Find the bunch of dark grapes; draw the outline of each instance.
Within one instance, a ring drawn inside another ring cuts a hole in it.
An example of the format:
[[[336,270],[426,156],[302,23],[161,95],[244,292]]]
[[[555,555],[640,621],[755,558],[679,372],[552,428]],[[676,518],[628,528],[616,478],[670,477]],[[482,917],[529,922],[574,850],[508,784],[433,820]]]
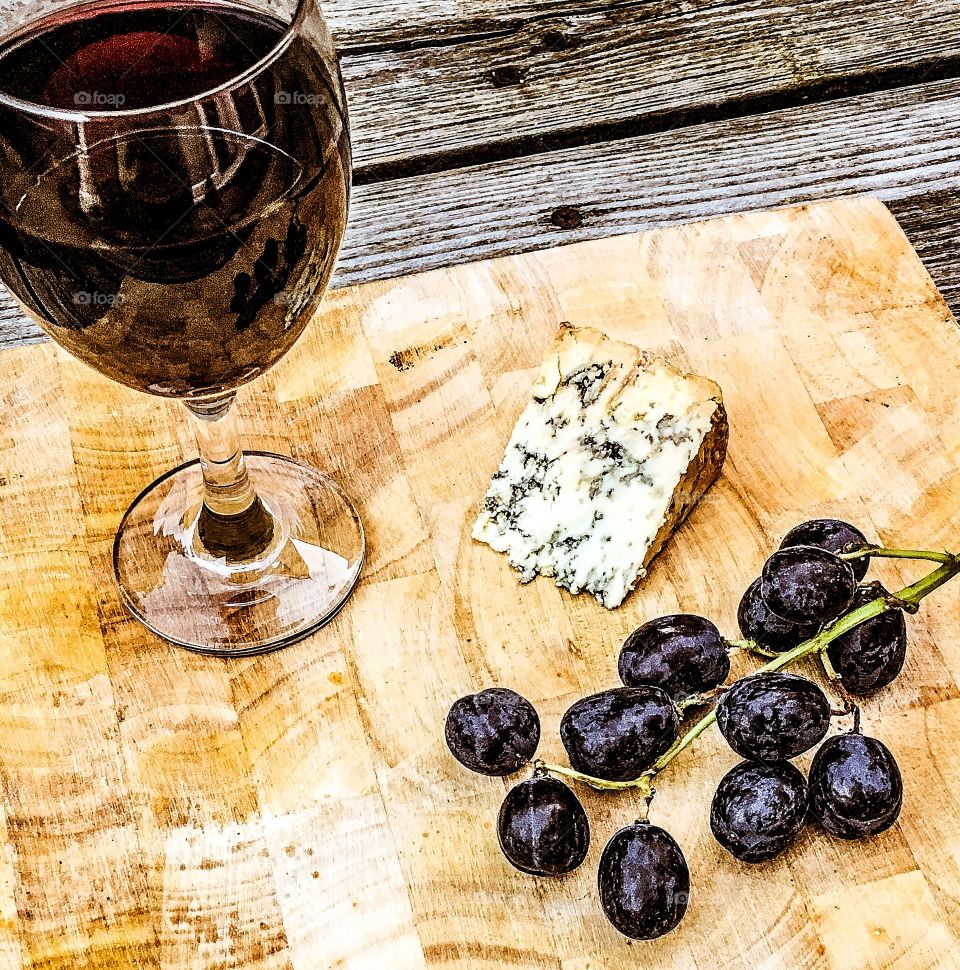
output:
[[[794,843],[809,818],[834,837],[853,839],[874,835],[894,825],[902,806],[902,781],[894,756],[880,741],[861,734],[858,708],[833,711],[825,692],[810,679],[776,670],[756,672],[724,688],[734,648],[708,619],[683,613],[650,620],[626,638],[617,667],[624,686],[595,693],[574,703],[561,719],[560,736],[573,770],[598,783],[628,783],[651,778],[684,746],[678,742],[685,711],[719,695],[714,715],[723,738],[743,760],[721,778],[710,807],[709,824],[716,841],[742,863],[760,863],[774,858]],[[868,547],[864,534],[845,522],[819,518],[792,528],[743,595],[737,615],[742,636],[768,654],[782,654],[807,641],[844,614],[888,593],[877,582],[862,585],[869,558],[845,559],[840,554]],[[598,872],[599,901],[606,916],[618,931],[636,940],[656,939],[677,927],[687,908],[691,877],[682,850],[670,833],[644,819],[616,831],[601,853]],[[498,837],[503,854],[515,868],[536,876],[560,876],[581,866],[590,848],[590,821],[576,793],[539,762],[532,775],[509,789],[498,816]],[[467,768],[488,775],[510,775],[531,764],[540,740],[540,720],[532,705],[514,691],[493,688],[457,700],[449,711],[444,734],[451,752]],[[862,696],[889,684],[904,667],[906,627],[902,611],[891,608],[832,640],[825,654],[844,693]],[[855,713],[853,730],[826,739],[833,715]],[[807,777],[792,761],[820,744]]]
[[[773,858],[794,843],[808,818],[813,818],[828,832],[848,839],[876,834],[897,820],[903,798],[899,772],[892,755],[879,741],[860,735],[858,713],[853,732],[825,740],[815,757],[807,780],[792,761],[825,739],[832,713],[825,693],[810,680],[783,672],[762,672],[742,679],[725,692],[716,707],[717,726],[732,749],[745,760],[722,777],[711,806],[710,823],[715,839],[740,861],[754,863]],[[742,597],[737,617],[742,635],[773,653],[783,653],[810,639],[840,616],[888,594],[878,582],[859,586],[869,567],[868,556],[845,561],[840,554],[869,546],[864,534],[851,525],[838,520],[820,519],[804,522],[790,531]],[[829,643],[827,656],[845,693],[862,696],[889,684],[902,669],[906,651],[906,628],[903,613],[893,609],[863,623]]]

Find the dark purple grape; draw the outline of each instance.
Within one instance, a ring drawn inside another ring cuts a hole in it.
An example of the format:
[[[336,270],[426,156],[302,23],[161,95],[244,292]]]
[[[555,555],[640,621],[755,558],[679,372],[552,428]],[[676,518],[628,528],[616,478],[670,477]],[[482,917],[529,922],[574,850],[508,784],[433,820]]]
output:
[[[899,816],[903,798],[902,778],[897,763],[889,749],[879,740],[856,733],[848,733],[831,738],[822,745],[813,759],[809,776],[811,813],[828,833],[843,839],[856,839],[878,834],[892,826]]]
[[[639,822],[619,830],[605,846],[599,864],[598,883],[601,906],[608,919],[620,933],[635,940],[649,940],[661,937],[676,928],[685,914],[689,900],[690,884],[689,870],[681,849],[671,835],[661,828],[647,823]]]
[[[742,636],[752,640],[764,648],[779,653],[786,651],[813,637],[819,630],[819,623],[797,624],[783,619],[769,610],[760,594],[761,581],[758,577],[748,588],[741,599],[738,610],[738,623]]]
[[[679,730],[679,718],[675,707],[665,692],[659,688],[647,685],[635,688],[619,687],[585,697],[571,706],[561,720],[560,735],[572,768],[602,779],[622,781],[638,777],[676,740]]]
[[[675,614],[654,619],[641,626],[628,637],[620,653],[618,667],[621,680],[629,687],[644,685],[658,686],[675,700],[714,689],[723,682],[729,673],[730,663],[725,642],[714,623],[697,615]]]
[[[777,856],[795,841],[804,824],[808,803],[807,785],[801,772],[789,762],[760,763],[745,761],[734,767],[721,779],[711,805],[710,826],[716,841],[739,860],[748,863],[759,863]]]
[[[590,841],[589,823],[584,808],[575,794],[568,786],[555,778],[544,776],[529,779],[516,784],[508,793],[500,809],[498,820],[498,837],[503,854],[512,865],[526,873],[539,876],[560,875],[576,869],[586,857]]]
[[[761,595],[766,606],[776,615],[795,623],[827,622],[842,613],[852,601],[857,586],[852,567],[831,553],[813,546],[793,546],[773,553],[764,565],[761,576]]]
[[[902,670],[905,661],[907,645],[906,621],[901,610],[891,610],[867,621],[833,641],[828,647],[827,655],[847,691],[855,695],[868,694],[890,684]],[[858,588],[851,608],[855,609],[881,596],[888,595],[884,587],[877,581]]]
[[[536,710],[525,698],[511,690],[502,688],[491,688],[458,699],[452,706],[447,716],[445,726],[445,738],[452,755],[469,769],[485,775],[502,776],[518,771],[534,756],[540,739],[540,722]]]
[[[829,727],[830,717],[830,704],[820,687],[806,678],[784,672],[770,672],[751,675],[737,682],[721,696],[716,709],[717,723],[720,731],[733,750],[744,758],[768,762],[786,761],[799,756],[823,739]]]
[[[813,519],[796,526],[787,533],[782,542],[780,548],[784,548],[801,545],[818,547],[833,553],[848,552],[869,545],[868,541],[861,531],[850,524],[837,519]],[[861,581],[868,570],[870,562],[869,557],[863,557],[859,559],[849,561],[857,581]]]

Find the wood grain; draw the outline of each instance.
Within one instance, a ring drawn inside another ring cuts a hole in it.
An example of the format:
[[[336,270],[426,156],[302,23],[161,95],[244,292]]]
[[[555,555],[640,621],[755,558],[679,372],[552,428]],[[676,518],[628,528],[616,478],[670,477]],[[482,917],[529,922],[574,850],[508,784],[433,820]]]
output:
[[[775,112],[738,122],[708,125],[386,183],[358,187],[334,285],[340,287],[492,256],[498,256],[768,206],[786,205],[826,196],[868,192],[901,208],[912,238],[941,288],[951,297],[960,287],[955,240],[960,221],[960,89],[959,81],[944,82]],[[0,301],[0,347],[45,339],[4,291]],[[553,221],[560,206],[575,211],[579,225],[563,229]]]
[[[425,47],[462,42],[498,33],[507,33],[526,20],[559,15],[569,11],[587,12],[609,6],[611,0],[577,0],[574,4],[561,0],[426,0],[415,5],[370,0],[326,0],[323,5],[324,14],[334,32],[339,48],[348,54],[371,49],[397,49],[416,46]],[[686,0],[647,0],[647,5],[664,13],[682,8]]]
[[[668,223],[708,218],[727,213],[851,193],[871,193],[885,200],[914,197],[918,192],[956,190],[960,184],[960,170],[954,162],[960,145],[960,81],[945,82],[791,109],[729,123],[704,125],[592,146],[397,181],[358,189],[338,280],[346,283],[459,261],[545,247]],[[573,210],[575,226],[556,216],[559,208]]]
[[[908,4],[874,0],[797,0],[775,5],[756,0],[739,3],[694,2],[682,7],[632,2],[586,11],[534,17],[499,35],[439,46],[344,55],[342,64],[350,105],[357,174],[406,162],[401,171],[408,175],[451,167],[456,156],[479,161],[497,145],[511,143],[511,157],[543,149],[533,139],[545,137],[560,145],[572,138],[591,141],[690,124],[688,113],[705,122],[714,116],[737,117],[844,93],[877,90],[957,75],[960,55],[960,3],[955,0],[916,0]]]
[[[887,204],[904,230],[955,316],[960,317],[960,250],[956,242],[960,239],[960,190],[945,188],[941,190],[895,198],[887,198]]]
[[[683,845],[693,871],[694,895],[682,929],[658,943],[628,946],[601,917],[595,897],[595,866],[608,835],[637,814],[635,798],[582,793],[593,823],[593,846],[581,871],[541,883],[512,870],[499,855],[493,825],[507,782],[470,775],[448,756],[442,740],[442,719],[455,696],[496,682],[525,692],[541,711],[544,758],[563,758],[556,726],[572,699],[614,683],[617,645],[639,621],[676,609],[703,612],[733,636],[737,599],[780,534],[813,514],[842,515],[889,543],[955,548],[960,538],[960,338],[954,321],[895,221],[878,201],[850,199],[603,240],[336,291],[291,356],[241,399],[252,445],[314,461],[350,482],[365,515],[371,555],[362,585],[340,618],[309,641],[268,657],[223,663],[168,648],[126,617],[109,578],[111,538],[126,505],[146,482],[192,452],[176,406],[125,391],[47,345],[7,351],[0,386],[0,822],[0,967],[343,968],[509,967],[572,970],[637,964],[657,968],[809,967],[814,970],[951,967],[960,937],[960,587],[946,587],[912,620],[909,662],[898,683],[864,704],[867,728],[891,745],[905,771],[907,804],[896,828],[864,844],[839,843],[810,828],[784,857],[760,868],[739,866],[713,842],[705,821],[711,790],[735,756],[710,732],[662,777],[653,814]],[[601,327],[716,378],[724,388],[733,433],[725,473],[622,609],[611,613],[542,579],[522,588],[503,558],[468,538],[476,509],[558,322]],[[887,562],[876,571],[892,587],[917,574],[915,566]]]

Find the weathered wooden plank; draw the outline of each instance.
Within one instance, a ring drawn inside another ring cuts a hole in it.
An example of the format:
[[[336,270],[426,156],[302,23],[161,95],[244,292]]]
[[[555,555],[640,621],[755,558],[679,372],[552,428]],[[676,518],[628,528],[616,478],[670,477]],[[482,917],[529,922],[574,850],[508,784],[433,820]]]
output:
[[[902,201],[907,224],[939,286],[960,298],[960,254],[955,243],[960,206],[960,81],[945,82],[791,109],[742,120],[701,126],[358,188],[335,285],[342,286],[477,259],[729,213],[851,193],[869,193],[891,202]],[[0,346],[37,338],[37,331],[8,301],[0,327]],[[922,199],[936,192],[927,206]]]
[[[922,247],[935,279],[949,291],[960,288],[960,256],[950,229],[960,222],[960,81],[945,82],[780,111],[733,122],[712,124],[360,188],[338,276],[339,285],[471,260],[735,212],[852,193],[869,193],[886,200],[922,200],[926,193],[937,192],[937,203],[924,210],[922,201],[912,202],[907,225],[918,235],[932,225],[931,242]]]
[[[436,46],[370,52],[343,57],[343,71],[351,102],[356,165],[361,178],[414,174],[543,149],[534,139],[547,138],[547,147],[561,147],[725,117],[738,116],[849,93],[861,93],[960,73],[960,0],[916,0],[891,4],[882,0],[798,0],[772,5],[762,0],[733,3],[693,3],[666,11],[660,4],[634,3],[526,18],[507,33]]]
[[[0,287],[0,349],[10,347],[37,342],[46,339],[35,323],[24,315],[9,293],[6,288]]]
[[[324,13],[342,51],[349,53],[360,50],[435,46],[508,33],[517,29],[525,20],[575,11],[579,13],[607,8],[611,4],[602,0],[490,0],[419,0],[415,4],[400,0],[384,2],[377,0],[326,0],[322,4]],[[619,0],[621,4],[642,4],[666,14],[689,7],[692,0]],[[703,0],[693,0],[699,6],[705,6]]]
[[[956,188],[889,200],[888,205],[905,231],[956,317],[960,320],[960,192]]]

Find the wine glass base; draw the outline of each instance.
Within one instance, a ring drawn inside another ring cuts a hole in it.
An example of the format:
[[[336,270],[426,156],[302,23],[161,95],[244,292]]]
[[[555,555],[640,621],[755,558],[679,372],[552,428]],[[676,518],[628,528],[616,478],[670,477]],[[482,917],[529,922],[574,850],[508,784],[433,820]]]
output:
[[[235,562],[209,555],[198,540],[197,524],[202,502],[202,475],[198,460],[181,466],[152,484],[138,497],[123,518],[114,544],[114,570],[123,601],[135,618],[160,637],[194,652],[225,657],[249,656],[269,652],[301,640],[334,618],[349,598],[361,573],[365,550],[364,532],[357,510],[336,483],[314,469],[288,458],[250,451],[245,455],[250,477],[277,526],[275,538],[252,559]]]

